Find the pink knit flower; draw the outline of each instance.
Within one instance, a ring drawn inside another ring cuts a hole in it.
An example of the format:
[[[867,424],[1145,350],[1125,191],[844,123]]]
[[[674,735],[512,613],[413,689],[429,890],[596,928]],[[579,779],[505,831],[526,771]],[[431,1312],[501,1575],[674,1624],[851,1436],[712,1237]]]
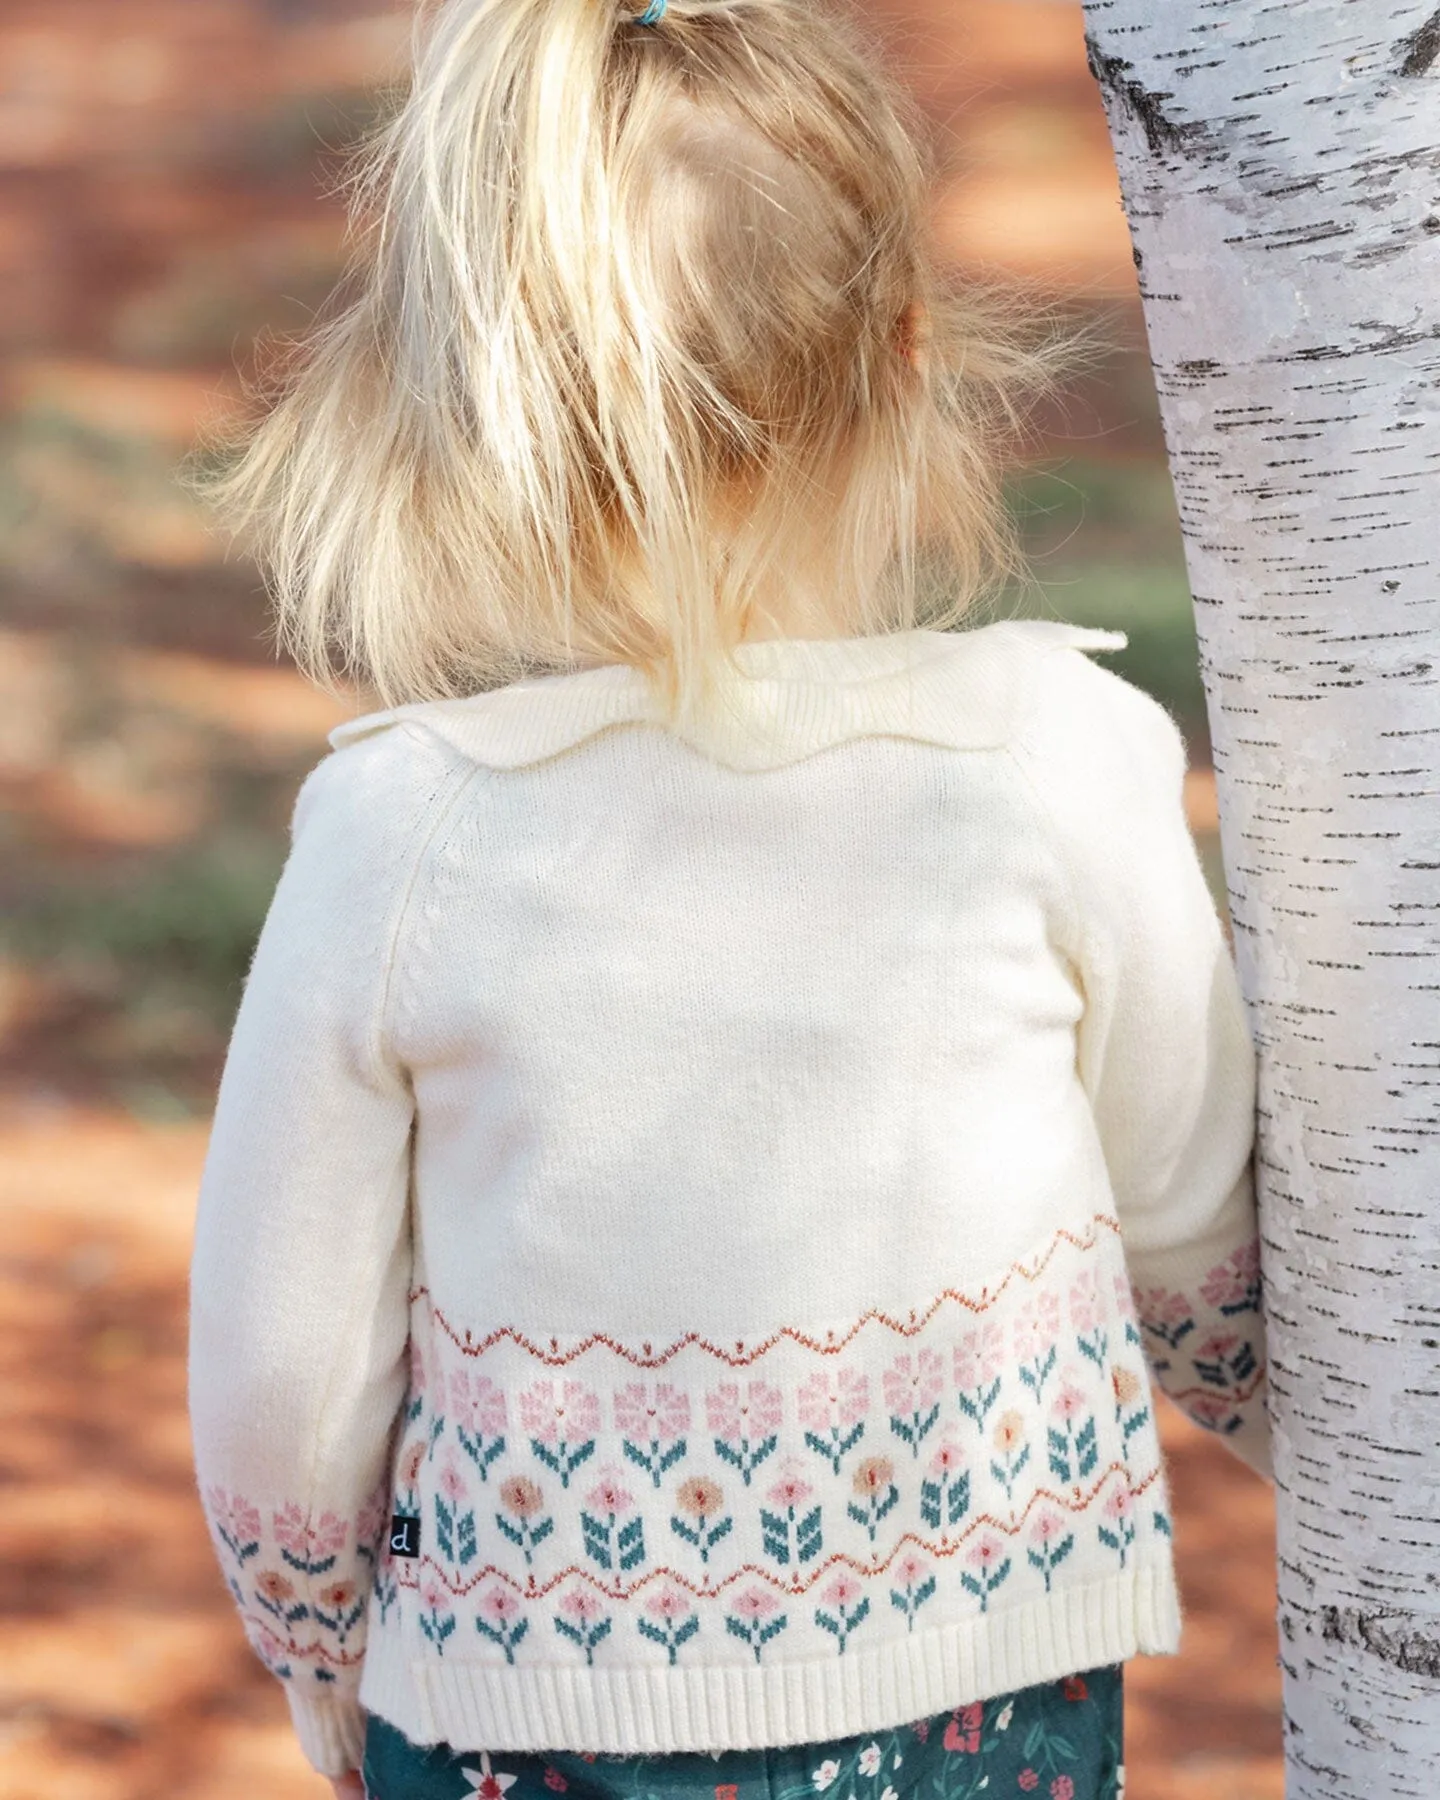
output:
[[[481,1595],[478,1604],[478,1611],[496,1625],[504,1627],[517,1617],[521,1610],[519,1599],[506,1588],[498,1584],[490,1587]]]
[[[744,1439],[754,1441],[779,1431],[782,1414],[782,1397],[779,1389],[761,1381],[751,1381],[743,1387],[735,1382],[724,1383],[706,1394],[707,1429],[724,1441],[733,1445]]]
[[[389,1509],[389,1484],[386,1480],[376,1487],[364,1504],[358,1516],[356,1526],[357,1544],[373,1547],[379,1540],[385,1525]]]
[[[1237,1310],[1256,1301],[1260,1276],[1260,1246],[1258,1238],[1253,1238],[1224,1261],[1210,1270],[1201,1285],[1202,1296],[1210,1305],[1231,1310]]]
[[[990,1533],[983,1533],[966,1554],[966,1560],[971,1566],[987,1572],[1004,1558],[1005,1546],[1000,1538]]]
[[[768,1617],[777,1610],[779,1603],[775,1596],[767,1590],[758,1586],[746,1589],[735,1598],[731,1610],[740,1619],[757,1620]]]
[[[685,1434],[690,1426],[690,1403],[687,1393],[671,1384],[661,1382],[652,1388],[642,1383],[632,1383],[613,1393],[613,1409],[616,1429],[624,1436],[641,1443],[671,1444]]]
[[[452,1372],[449,1383],[450,1408],[456,1423],[471,1434],[491,1438],[504,1434],[508,1425],[506,1395],[490,1378],[473,1374],[464,1368]]]
[[[1045,1290],[1024,1305],[1016,1317],[1013,1330],[1014,1353],[1017,1361],[1024,1363],[1043,1357],[1058,1338],[1060,1330],[1060,1302],[1056,1294]]]
[[[634,1507],[634,1495],[622,1485],[617,1471],[606,1471],[586,1496],[586,1503],[598,1513],[622,1514]]]
[[[604,1603],[594,1592],[577,1585],[569,1589],[559,1601],[560,1610],[580,1623],[587,1624],[599,1618],[604,1611]]]
[[[865,1374],[844,1367],[814,1372],[801,1386],[798,1396],[798,1411],[801,1424],[810,1430],[824,1432],[853,1425],[865,1417],[869,1409],[869,1383]]]
[[[1044,1548],[1056,1540],[1065,1528],[1065,1521],[1056,1511],[1046,1509],[1039,1512],[1030,1527],[1030,1535],[1032,1542]]]
[[[1129,1519],[1133,1511],[1133,1496],[1128,1486],[1121,1481],[1111,1488],[1104,1501],[1103,1510],[1106,1517],[1115,1520]]]
[[[644,1610],[663,1623],[687,1617],[694,1609],[688,1597],[676,1587],[666,1587],[651,1596],[645,1603]]]
[[[946,1438],[939,1444],[929,1462],[928,1473],[931,1480],[938,1481],[944,1480],[959,1472],[965,1465],[964,1453],[958,1442],[952,1438]]]
[[[1050,1406],[1052,1419],[1066,1424],[1088,1409],[1087,1394],[1071,1381],[1067,1380],[1056,1395]]]
[[[862,1592],[861,1583],[855,1575],[842,1569],[830,1581],[822,1591],[821,1597],[828,1605],[841,1609],[849,1608],[858,1600]]]
[[[348,1525],[332,1511],[323,1512],[314,1524],[298,1505],[292,1502],[273,1514],[273,1525],[276,1538],[282,1547],[298,1558],[317,1560],[338,1554],[345,1544],[348,1536]]]
[[[1173,1328],[1182,1325],[1194,1315],[1193,1303],[1184,1295],[1161,1288],[1153,1288],[1137,1292],[1135,1297],[1140,1318],[1160,1328]]]
[[[788,1473],[783,1475],[769,1488],[767,1496],[773,1505],[787,1508],[801,1506],[812,1495],[813,1488],[797,1474]]]
[[[913,1551],[906,1551],[895,1563],[893,1572],[897,1583],[902,1587],[913,1587],[922,1581],[929,1572],[929,1565]]]
[[[1088,1268],[1080,1271],[1070,1288],[1069,1297],[1071,1325],[1076,1332],[1085,1333],[1095,1329],[1100,1323],[1100,1306],[1097,1291],[1097,1272]]]
[[[548,1446],[594,1436],[600,1430],[600,1407],[597,1395],[578,1381],[568,1380],[562,1382],[546,1379],[534,1383],[519,1395],[519,1405],[522,1427],[528,1436]]]
[[[218,1486],[210,1486],[205,1493],[205,1501],[216,1524],[238,1543],[243,1545],[258,1540],[263,1532],[260,1511],[238,1494],[230,1494]]]
[[[964,1335],[956,1345],[953,1354],[954,1384],[965,1393],[988,1387],[1001,1373],[1004,1361],[1004,1335],[998,1322],[989,1319]]]
[[[886,1411],[892,1417],[907,1418],[914,1414],[924,1414],[942,1398],[945,1385],[944,1366],[939,1352],[932,1348],[921,1348],[913,1357],[907,1354],[897,1358],[883,1376],[884,1403]]]

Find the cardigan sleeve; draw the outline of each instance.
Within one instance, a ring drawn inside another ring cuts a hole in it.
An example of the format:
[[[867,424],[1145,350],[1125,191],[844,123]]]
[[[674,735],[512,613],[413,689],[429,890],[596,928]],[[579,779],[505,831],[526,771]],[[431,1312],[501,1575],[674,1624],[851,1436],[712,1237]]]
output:
[[[1260,1474],[1271,1476],[1264,1323],[1253,1169],[1257,1066],[1236,972],[1183,810],[1184,744],[1170,715],[1141,691],[1072,651],[1052,659],[1046,697],[1051,711],[1036,732],[1035,784],[1049,794],[1069,867],[1075,915],[1070,933],[1085,1008],[1077,1029],[1077,1063],[1108,1168],[1130,1274],[1138,1328],[1153,1375],[1164,1393]]]
[[[221,1080],[200,1191],[190,1284],[189,1399],[198,1487],[215,1550],[251,1646],[284,1685],[304,1752],[317,1770],[331,1776],[358,1767],[364,1742],[358,1692],[378,1540],[387,1518],[387,1451],[405,1387],[411,1257],[408,1212],[412,1093],[386,1039],[384,1012],[408,885],[428,827],[453,777],[393,731],[330,755],[305,780],[293,813],[290,851],[249,968]]]

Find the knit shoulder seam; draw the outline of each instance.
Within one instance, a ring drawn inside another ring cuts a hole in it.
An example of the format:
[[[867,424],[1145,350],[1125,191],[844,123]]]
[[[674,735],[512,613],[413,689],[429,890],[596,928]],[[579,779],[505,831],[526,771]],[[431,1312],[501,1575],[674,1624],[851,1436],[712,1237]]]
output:
[[[1084,991],[1094,946],[1093,932],[1080,899],[1083,884],[1071,841],[1075,824],[1067,824],[1045,787],[1035,766],[1039,754],[1029,735],[1042,700],[1040,693],[1031,693],[1030,705],[1003,747],[1020,787],[1027,793],[1039,830],[1050,848],[1068,905],[1070,933],[1067,946]],[[1063,646],[1086,661],[1080,646]],[[1045,669],[1048,675],[1051,667],[1047,658]]]
[[[446,754],[451,766],[434,799],[412,826],[416,851],[391,903],[393,911],[377,1005],[365,1035],[366,1051],[373,1063],[372,1073],[385,1074],[385,1027],[401,938],[422,867],[440,828],[481,770],[465,764],[446,746]],[[320,1479],[323,1433],[317,1428],[305,1482],[307,1516],[312,1513]],[[340,1360],[338,1351],[323,1388],[317,1417],[322,1421],[329,1411]],[[336,1343],[341,1346],[353,1340],[354,1320],[350,1320]],[[402,722],[402,729],[409,733],[409,722]],[[351,1294],[352,1305],[358,1296]]]
[[[407,852],[404,869],[391,902],[392,917],[387,936],[382,976],[371,1026],[367,1033],[367,1050],[376,1073],[383,1073],[389,1066],[386,1049],[393,1039],[389,1028],[398,967],[402,958],[404,936],[429,855],[440,833],[467,792],[488,772],[483,766],[472,763],[442,739],[405,719],[396,722],[400,733],[427,746],[439,745],[450,767],[430,803],[412,827],[412,846]]]
[[[1050,854],[1067,911],[1062,947],[1070,958],[1083,989],[1089,964],[1090,941],[1083,910],[1079,903],[1079,885],[1065,834],[1024,753],[1013,740],[1004,746],[1007,764],[1014,772],[1015,784],[1026,800],[1034,822]]]
[[[1075,934],[1083,966],[1089,967],[1096,940],[1093,926],[1087,922],[1087,909],[1081,905],[1081,892],[1088,884],[1081,870],[1077,844],[1084,832],[1080,821],[1066,818],[1046,789],[1036,767],[1042,754],[1033,741],[1033,730],[1042,699],[1038,693],[1031,695],[1031,705],[1005,747],[1056,842],[1056,855],[1064,870],[1075,921]],[[1162,739],[1161,726],[1169,728],[1164,735],[1167,754],[1179,745],[1180,774],[1184,767],[1184,747],[1171,714],[1152,696],[1113,672],[1094,667],[1082,654],[1081,661],[1111,702],[1128,701],[1136,719],[1144,721],[1141,729],[1156,732],[1157,743]],[[1125,729],[1125,710],[1113,704],[1095,724],[1100,731],[1109,728],[1123,736]],[[1092,803],[1098,808],[1099,800],[1091,795]],[[1046,673],[1057,668],[1051,662]]]

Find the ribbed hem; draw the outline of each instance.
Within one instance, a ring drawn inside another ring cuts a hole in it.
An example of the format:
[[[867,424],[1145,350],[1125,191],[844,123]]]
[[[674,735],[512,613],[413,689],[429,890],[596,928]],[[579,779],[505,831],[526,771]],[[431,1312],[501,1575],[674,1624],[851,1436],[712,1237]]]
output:
[[[337,1695],[314,1699],[300,1695],[291,1684],[285,1683],[285,1690],[293,1721],[303,1752],[317,1772],[328,1777],[338,1776],[360,1768],[363,1759],[365,1726],[364,1712],[355,1694]]]
[[[505,1667],[416,1657],[398,1635],[371,1634],[360,1691],[362,1704],[419,1744],[447,1743],[460,1751],[578,1750],[638,1754],[739,1749],[822,1741],[902,1724],[958,1705],[1144,1654],[1169,1654],[1179,1647],[1180,1612],[1172,1562],[1167,1556],[1074,1590],[1056,1592],[1032,1603],[823,1660],[758,1667],[738,1665],[612,1670],[560,1667]]]

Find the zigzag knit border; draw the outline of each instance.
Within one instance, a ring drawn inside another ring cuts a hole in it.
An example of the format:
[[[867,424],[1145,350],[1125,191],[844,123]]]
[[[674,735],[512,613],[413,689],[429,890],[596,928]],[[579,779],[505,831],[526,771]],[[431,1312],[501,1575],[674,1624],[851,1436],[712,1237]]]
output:
[[[1224,1402],[1232,1406],[1239,1406],[1248,1402],[1266,1380],[1268,1369],[1267,1365],[1259,1367],[1247,1382],[1225,1387],[1203,1385],[1174,1390],[1162,1388],[1167,1397],[1183,1409],[1187,1409],[1187,1403],[1199,1399]]]
[[[1032,1267],[1015,1262],[995,1289],[982,1288],[977,1299],[957,1289],[943,1289],[922,1309],[912,1309],[905,1320],[872,1308],[841,1333],[828,1332],[822,1340],[792,1326],[784,1326],[750,1348],[738,1339],[732,1351],[692,1331],[656,1351],[648,1341],[635,1350],[604,1333],[592,1333],[565,1350],[553,1336],[548,1349],[516,1327],[500,1327],[477,1340],[469,1330],[460,1332],[437,1306],[427,1306],[433,1321],[465,1356],[478,1357],[502,1342],[511,1342],[548,1367],[563,1367],[597,1346],[606,1349],[638,1368],[661,1368],[688,1347],[698,1349],[736,1369],[751,1365],[785,1339],[823,1355],[839,1355],[867,1324],[879,1323],[903,1338],[920,1334],[945,1302],[951,1302],[978,1316],[993,1307],[1017,1278],[1033,1282],[1041,1276],[1063,1242],[1085,1252],[1098,1243],[1101,1227],[1118,1236],[1121,1228],[1114,1214],[1096,1213],[1083,1238],[1062,1227]],[[429,1299],[429,1289],[423,1286],[409,1291],[410,1304]]]

